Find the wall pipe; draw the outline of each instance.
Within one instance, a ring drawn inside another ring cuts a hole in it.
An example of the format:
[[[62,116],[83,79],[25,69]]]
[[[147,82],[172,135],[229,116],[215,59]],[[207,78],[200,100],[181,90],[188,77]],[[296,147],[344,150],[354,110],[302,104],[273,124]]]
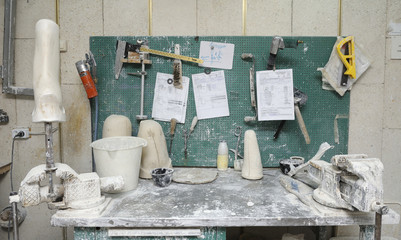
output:
[[[0,68],[0,74],[3,80],[2,91],[4,93],[19,95],[28,95],[33,96],[33,89],[29,88],[19,87],[13,86],[14,73],[15,39],[15,33],[16,11],[16,0],[5,0],[4,13],[4,28],[3,51],[3,64]]]

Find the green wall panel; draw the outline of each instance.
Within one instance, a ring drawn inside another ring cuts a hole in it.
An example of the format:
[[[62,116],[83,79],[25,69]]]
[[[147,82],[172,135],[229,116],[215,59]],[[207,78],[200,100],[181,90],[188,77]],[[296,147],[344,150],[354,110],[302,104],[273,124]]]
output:
[[[133,136],[137,134],[139,124],[136,118],[140,111],[140,103],[141,81],[139,77],[126,74],[140,71],[140,64],[124,64],[119,79],[114,80],[114,65],[117,39],[135,43],[137,39],[147,40],[150,48],[167,52],[174,52],[174,44],[181,44],[181,55],[199,57],[199,51],[200,41],[226,42],[235,44],[233,69],[224,71],[230,112],[230,116],[199,121],[188,142],[188,158],[184,159],[184,145],[183,130],[189,129],[192,119],[196,114],[192,83],[190,84],[185,125],[178,123],[173,144],[171,158],[174,166],[216,166],[217,147],[220,140],[226,140],[229,147],[235,149],[237,139],[234,134],[236,126],[242,126],[243,132],[252,128],[256,133],[264,167],[277,167],[279,160],[295,155],[304,157],[307,161],[316,153],[321,143],[326,142],[336,146],[327,152],[323,159],[327,161],[335,154],[346,154],[348,147],[348,119],[338,119],[340,141],[339,145],[334,143],[334,119],[337,114],[349,114],[350,96],[347,92],[342,98],[336,93],[321,89],[321,73],[316,69],[325,66],[337,37],[286,37],[287,40],[301,40],[305,42],[294,49],[280,50],[276,59],[276,69],[293,68],[294,86],[308,95],[308,101],[301,109],[311,140],[311,144],[307,145],[299,128],[297,121],[287,121],[278,140],[273,140],[273,136],[280,121],[268,121],[253,123],[245,123],[243,119],[247,116],[252,116],[256,114],[250,104],[249,75],[250,62],[244,61],[240,58],[242,53],[252,53],[256,60],[256,71],[266,70],[272,37],[240,37],[224,36],[192,37],[188,36],[176,37],[159,37],[139,36],[137,37],[90,37],[90,49],[94,55],[98,65],[97,70],[99,101],[98,139],[102,137],[102,127],[105,119],[112,114],[119,114],[127,116],[133,124]],[[144,114],[151,118],[155,81],[157,72],[173,74],[173,59],[159,56],[151,55],[152,65],[146,67],[145,94]],[[201,73],[205,70],[193,63],[183,61],[183,75],[191,78],[192,74]],[[162,127],[169,145],[169,122],[159,122]],[[230,166],[233,165],[234,154],[230,152]],[[240,153],[243,154],[243,135],[240,146]],[[211,69],[216,71],[221,69]]]

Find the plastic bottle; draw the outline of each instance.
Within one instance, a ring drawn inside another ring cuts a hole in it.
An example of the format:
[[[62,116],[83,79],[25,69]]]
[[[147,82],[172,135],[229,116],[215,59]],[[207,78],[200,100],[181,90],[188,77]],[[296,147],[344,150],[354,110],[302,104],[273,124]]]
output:
[[[227,170],[228,166],[228,148],[227,144],[225,140],[221,140],[218,147],[217,164],[217,169],[221,171],[223,171]]]

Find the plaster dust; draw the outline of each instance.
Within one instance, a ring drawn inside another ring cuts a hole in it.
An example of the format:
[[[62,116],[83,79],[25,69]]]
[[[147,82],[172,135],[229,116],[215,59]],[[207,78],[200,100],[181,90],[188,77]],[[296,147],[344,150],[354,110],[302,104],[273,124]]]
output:
[[[221,226],[225,227],[248,226],[306,226],[329,225],[362,224],[373,224],[375,216],[364,213],[358,214],[343,211],[345,214],[335,214],[338,210],[333,210],[332,214],[326,216],[312,210],[283,188],[278,181],[279,177],[283,176],[279,170],[274,169],[264,170],[264,177],[260,180],[248,180],[241,177],[241,173],[229,168],[226,172],[219,172],[217,179],[211,183],[194,185],[186,184],[172,183],[167,187],[158,187],[150,180],[141,179],[136,190],[123,193],[105,195],[113,199],[103,213],[98,217],[89,217],[85,215],[78,216],[71,213],[59,211],[52,217],[52,224],[56,226],[109,227],[205,227]]]

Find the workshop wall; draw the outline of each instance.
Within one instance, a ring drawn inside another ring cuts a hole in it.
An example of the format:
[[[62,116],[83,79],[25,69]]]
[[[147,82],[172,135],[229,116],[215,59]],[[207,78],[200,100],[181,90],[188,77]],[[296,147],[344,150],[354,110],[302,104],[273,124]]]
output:
[[[67,122],[60,124],[59,130],[55,135],[55,162],[64,162],[80,173],[91,171],[90,130],[90,113],[89,102],[75,67],[75,62],[84,58],[85,52],[89,50],[89,36],[100,36],[119,35],[124,36],[147,35],[201,35],[268,36],[278,35],[287,36],[338,36],[339,1],[327,0],[248,0],[246,24],[243,28],[243,0],[152,0],[152,17],[150,22],[148,0],[71,0],[67,1],[47,0],[19,0],[17,4],[16,29],[15,86],[32,87],[32,76],[34,36],[34,27],[37,20],[47,18],[58,21],[60,26],[60,40],[67,40],[68,50],[61,53],[61,80],[64,106],[66,110]],[[370,54],[372,65],[352,89],[351,98],[349,141],[349,153],[365,153],[372,157],[379,157],[385,165],[384,184],[385,202],[400,214],[401,210],[401,176],[398,171],[401,167],[401,73],[401,60],[390,60],[391,38],[388,33],[389,22],[401,22],[400,0],[365,1],[361,0],[342,0],[341,35],[354,35],[357,42]],[[0,151],[4,162],[11,158],[11,130],[17,127],[30,127],[32,132],[43,132],[44,128],[42,124],[33,124],[31,118],[34,102],[32,97],[0,94],[0,108],[7,112],[10,119],[10,123],[0,126]],[[48,210],[46,204],[29,208],[27,217],[20,227],[20,239],[71,239],[72,231],[50,226],[50,217],[53,212]],[[43,136],[34,136],[27,140],[16,141],[14,160],[14,185],[16,189],[29,170],[34,166],[45,163],[45,148]],[[9,173],[0,175],[0,209],[7,207],[10,188]],[[396,226],[384,226],[384,234],[401,239],[400,225]],[[338,235],[358,235],[358,227],[342,227],[337,230]],[[0,239],[7,239],[7,232],[0,229]],[[4,13],[4,1],[0,1],[0,13]],[[1,47],[3,42],[3,30],[0,34]],[[0,27],[3,28],[3,18],[0,16]]]

